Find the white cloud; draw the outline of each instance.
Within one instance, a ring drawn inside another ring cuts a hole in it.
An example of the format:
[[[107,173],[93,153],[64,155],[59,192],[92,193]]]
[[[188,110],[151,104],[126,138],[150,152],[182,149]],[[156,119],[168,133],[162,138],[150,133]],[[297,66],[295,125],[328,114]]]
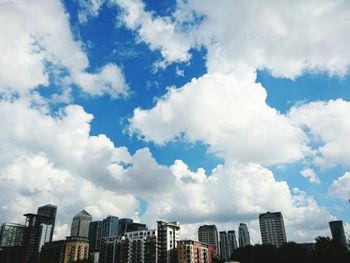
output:
[[[320,184],[320,180],[318,176],[313,169],[308,168],[304,168],[304,169],[300,171],[300,174],[304,177],[308,179],[310,183]]]
[[[316,154],[313,159],[314,163],[323,167],[331,167],[340,164],[350,167],[350,162],[349,158],[350,154],[350,124],[349,120],[350,112],[350,102],[339,99],[336,100],[313,102],[297,105],[290,110],[289,115],[290,119],[296,124],[304,128],[308,133],[310,140],[310,144],[315,148]]]
[[[43,0],[37,1],[31,0],[25,1],[1,1],[0,6],[0,48],[2,52],[0,59],[0,92],[10,93],[17,92],[22,94],[30,91],[41,85],[48,86],[49,82],[49,72],[51,71],[56,78],[58,84],[62,77],[59,73],[66,69],[73,83],[80,84],[85,92],[90,92],[94,95],[106,93],[115,97],[123,95],[127,92],[127,87],[121,70],[118,66],[111,64],[107,65],[98,73],[87,73],[86,70],[89,65],[89,61],[83,49],[83,44],[74,37],[70,29],[69,18],[62,5],[61,1],[47,1]],[[90,81],[79,81],[89,77],[102,86],[92,90]]]
[[[295,126],[283,115],[266,104],[266,91],[261,85],[249,80],[239,81],[233,75],[214,74],[208,74],[198,79],[194,79],[189,83],[178,89],[170,88],[165,96],[157,100],[156,106],[149,110],[136,109],[133,116],[130,120],[130,130],[139,134],[145,141],[152,141],[158,144],[163,144],[176,139],[182,138],[190,142],[201,141],[209,145],[209,150],[223,157],[227,157],[246,162],[256,162],[266,164],[271,164],[292,162],[302,158],[307,149],[304,145],[306,137],[300,128]]]
[[[81,0],[78,2],[80,7],[78,14],[78,18],[80,23],[87,23],[89,19],[89,18],[93,18],[98,16],[101,8],[105,2],[105,0]]]
[[[167,17],[161,17],[157,16],[152,12],[146,11],[143,2],[139,0],[134,1],[122,0],[114,0],[113,2],[117,4],[122,10],[121,17],[119,18],[126,27],[137,32],[139,40],[148,44],[151,50],[159,50],[165,60],[165,66],[167,63],[188,61],[191,57],[189,51],[192,43],[188,41],[190,38],[182,32],[178,31],[171,18]]]
[[[330,187],[328,191],[328,194],[332,197],[333,197],[346,200],[350,199],[350,172],[346,172],[343,176],[340,177],[336,180],[334,180]]]

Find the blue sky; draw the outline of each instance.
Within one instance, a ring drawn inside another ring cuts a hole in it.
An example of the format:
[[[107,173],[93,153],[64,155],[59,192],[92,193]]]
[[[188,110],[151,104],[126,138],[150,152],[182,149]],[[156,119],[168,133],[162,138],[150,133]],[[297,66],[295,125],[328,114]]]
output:
[[[349,197],[350,193],[350,120],[350,90],[348,38],[350,7],[347,3],[322,0],[308,3],[283,1],[276,5],[271,1],[225,1],[215,4],[211,1],[74,0],[45,2],[4,1],[0,6],[2,21],[0,43],[4,56],[0,60],[0,111],[4,131],[0,139],[4,155],[0,160],[0,188],[6,197],[1,202],[0,221],[22,221],[23,212],[34,211],[37,206],[50,202],[59,205],[56,239],[68,234],[71,217],[83,207],[97,220],[111,214],[146,222],[151,226],[159,219],[181,221],[183,237],[195,238],[196,227],[205,223],[216,223],[220,230],[236,229],[241,220],[248,223],[253,241],[260,242],[257,214],[270,210],[282,211],[286,222],[288,239],[298,241],[310,241],[317,235],[329,235],[328,221],[336,218],[344,220],[346,231],[350,231]]]

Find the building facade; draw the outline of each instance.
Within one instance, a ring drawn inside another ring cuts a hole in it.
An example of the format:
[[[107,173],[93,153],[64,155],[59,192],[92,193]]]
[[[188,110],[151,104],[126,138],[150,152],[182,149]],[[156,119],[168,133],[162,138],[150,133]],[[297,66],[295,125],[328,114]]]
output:
[[[157,235],[158,233],[156,229],[151,230],[145,230],[125,233],[125,237],[128,241],[128,263],[146,263],[157,262],[158,258],[158,240]]]
[[[78,260],[87,260],[89,255],[89,243],[88,238],[81,237],[77,236],[66,237],[66,239],[65,254],[63,263],[71,263]]]
[[[243,223],[240,223],[238,230],[239,242],[239,247],[243,247],[249,245],[250,245],[250,236],[247,225]]]
[[[342,220],[335,220],[337,221],[333,221],[329,222],[329,224],[333,240],[337,242],[344,247],[348,248],[348,243],[345,234]]]
[[[66,247],[66,241],[64,240],[60,240],[58,241],[48,242],[44,244],[44,245],[41,250],[39,263],[64,263]]]
[[[283,218],[281,212],[268,212],[259,215],[260,230],[261,232],[262,244],[269,244],[274,245],[278,247],[287,242],[284,223]]]
[[[71,237],[77,237],[88,238],[89,229],[89,225],[92,220],[92,217],[87,211],[83,210],[73,217],[73,219],[71,227]]]
[[[53,237],[54,230],[55,224],[56,215],[57,211],[57,206],[51,205],[52,204],[48,204],[38,208],[37,213],[39,215],[45,216],[48,217],[47,224],[51,225],[51,229],[49,241],[52,241]]]
[[[222,260],[226,260],[230,259],[235,249],[237,249],[237,242],[235,232],[234,230],[231,230],[227,232],[225,231],[220,231],[219,235],[220,237],[220,242],[219,240],[220,246],[220,257]]]
[[[198,230],[198,240],[203,243],[209,244],[210,245],[215,246],[217,255],[218,254],[220,254],[220,250],[219,243],[218,233],[217,229],[215,225],[202,225],[204,226],[200,226]]]
[[[157,221],[158,249],[158,263],[172,263],[177,261],[177,242],[180,238],[180,227],[179,222],[171,222]]]
[[[117,236],[118,234],[118,217],[114,216],[108,216],[107,218],[103,219],[102,233],[102,237],[108,237]]]
[[[213,258],[215,254],[215,247],[204,243],[190,240],[182,240],[177,242],[178,258],[178,263],[211,263],[213,262]]]
[[[25,228],[25,225],[10,223],[5,223],[1,225],[0,236],[0,249],[6,247],[12,247],[21,246],[23,241],[23,237]]]
[[[89,224],[89,232],[88,236],[89,242],[89,257],[91,262],[98,262],[99,253],[101,248],[102,232],[102,221],[94,221]]]

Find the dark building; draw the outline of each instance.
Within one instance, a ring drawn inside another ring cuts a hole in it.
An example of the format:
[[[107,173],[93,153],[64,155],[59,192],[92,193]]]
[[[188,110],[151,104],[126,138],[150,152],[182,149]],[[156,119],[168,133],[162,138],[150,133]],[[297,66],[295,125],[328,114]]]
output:
[[[281,212],[268,212],[259,215],[260,230],[261,232],[262,244],[269,244],[274,245],[278,247],[283,244],[287,242],[284,223],[283,218]]]
[[[0,236],[0,249],[4,247],[11,247],[22,246],[23,236],[25,228],[25,226],[20,224],[6,223],[5,223],[1,225]]]
[[[239,247],[243,247],[249,245],[250,245],[250,237],[247,225],[243,223],[240,223],[238,230],[239,237]]]
[[[19,246],[15,246],[17,247],[5,247],[1,249],[0,250],[0,262],[3,263],[23,263],[23,247]]]
[[[107,218],[103,219],[102,233],[102,237],[110,237],[117,236],[118,234],[118,217],[114,216],[108,216]]]
[[[200,242],[208,244],[214,246],[216,249],[216,253],[219,254],[220,254],[220,250],[219,243],[218,233],[217,229],[215,225],[202,225],[204,226],[200,226],[198,230],[198,239]]]
[[[52,225],[50,224],[51,220],[51,217],[29,213],[24,215],[26,218],[25,229],[23,239],[23,258],[22,263],[37,263],[39,259],[39,255],[41,247],[47,242],[49,241],[51,235],[51,231]]]
[[[348,242],[347,242],[345,234],[343,225],[343,221],[339,220],[335,220],[337,221],[333,221],[329,222],[329,224],[333,240],[334,240],[344,247],[348,248]]]
[[[57,211],[57,206],[51,205],[52,204],[49,204],[42,206],[38,208],[37,213],[39,215],[47,216],[49,218],[47,222],[47,224],[48,224],[52,225],[50,237],[50,241],[52,241],[53,237],[54,230],[55,224],[56,215]]]
[[[133,219],[127,218],[122,218],[118,220],[118,235],[122,235],[127,232],[128,226],[133,223]]]
[[[66,246],[66,241],[64,240],[59,240],[61,241],[48,242],[44,244],[41,250],[40,254],[40,258],[39,262],[42,263],[64,263],[65,252]]]
[[[102,233],[102,221],[94,221],[89,224],[89,232],[88,236],[89,240],[89,257],[92,262],[94,262],[93,258],[98,258],[101,247]]]
[[[132,223],[128,225],[127,226],[126,232],[130,232],[139,231],[147,230],[147,228],[146,224],[138,223]]]

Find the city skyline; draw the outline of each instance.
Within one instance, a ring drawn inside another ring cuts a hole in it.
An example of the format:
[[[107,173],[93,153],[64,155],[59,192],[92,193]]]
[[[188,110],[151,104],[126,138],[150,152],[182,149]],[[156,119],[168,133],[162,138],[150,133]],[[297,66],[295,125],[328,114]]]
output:
[[[120,0],[5,0],[0,2],[0,131],[0,223],[24,223],[23,213],[36,212],[41,205],[49,203],[58,206],[57,215],[54,207],[41,208],[43,215],[48,212],[55,216],[55,224],[47,224],[47,238],[58,240],[70,235],[72,216],[85,209],[96,220],[103,220],[110,215],[144,223],[151,229],[157,228],[156,220],[179,221],[184,238],[196,240],[198,227],[204,225],[215,225],[219,231],[235,230],[237,239],[239,223],[247,223],[251,244],[261,243],[258,215],[270,211],[282,212],[288,240],[311,242],[316,235],[331,236],[328,222],[342,220],[346,237],[350,235],[350,120],[350,54],[349,50],[350,6],[346,1],[316,0],[307,4],[303,1],[246,0],[214,2],[207,0],[136,0],[132,1]],[[141,230],[144,226],[136,223],[131,227]],[[112,223],[111,233],[118,231]]]

